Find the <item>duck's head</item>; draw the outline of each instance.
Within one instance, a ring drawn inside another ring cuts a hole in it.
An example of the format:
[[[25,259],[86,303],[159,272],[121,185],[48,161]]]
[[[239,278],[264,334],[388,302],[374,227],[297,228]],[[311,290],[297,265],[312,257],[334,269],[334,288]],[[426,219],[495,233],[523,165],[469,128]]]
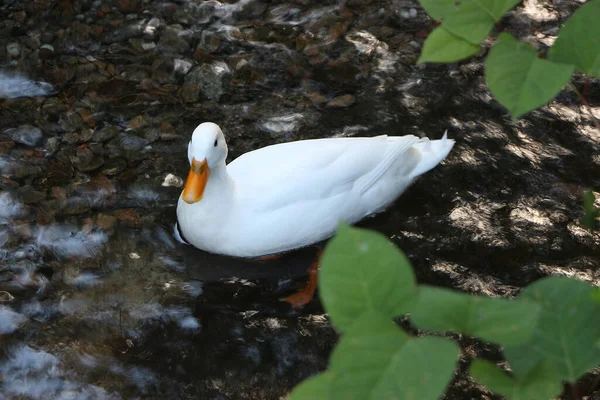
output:
[[[188,157],[190,164],[190,170],[182,195],[183,200],[187,203],[192,204],[201,200],[210,175],[211,170],[225,164],[228,151],[224,136],[219,126],[211,122],[207,122],[199,125],[194,131],[191,139],[188,145]]]

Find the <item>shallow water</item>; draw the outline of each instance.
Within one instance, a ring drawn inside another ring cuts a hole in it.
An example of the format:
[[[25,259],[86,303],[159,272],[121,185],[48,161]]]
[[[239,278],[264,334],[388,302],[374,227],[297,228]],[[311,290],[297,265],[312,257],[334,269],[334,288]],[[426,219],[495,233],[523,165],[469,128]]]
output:
[[[299,311],[278,300],[294,291],[317,253],[314,247],[274,262],[243,262],[199,252],[177,243],[172,235],[176,203],[187,171],[186,146],[194,126],[208,120],[221,124],[230,148],[230,159],[264,145],[306,138],[410,133],[438,139],[447,127],[458,142],[448,160],[418,181],[389,211],[363,223],[384,233],[405,251],[413,263],[420,281],[491,295],[510,295],[537,277],[550,273],[571,274],[598,284],[597,238],[578,227],[579,191],[599,182],[598,137],[569,94],[515,124],[491,98],[482,81],[483,66],[477,61],[447,66],[414,66],[424,38],[420,31],[432,26],[414,1],[295,2],[139,1],[72,1],[47,8],[40,2],[14,1],[0,7],[0,142],[0,398],[142,398],[279,399],[299,381],[324,368],[336,337],[317,299]],[[481,389],[457,383],[448,398],[482,398]],[[591,82],[590,103],[598,110],[598,82]]]

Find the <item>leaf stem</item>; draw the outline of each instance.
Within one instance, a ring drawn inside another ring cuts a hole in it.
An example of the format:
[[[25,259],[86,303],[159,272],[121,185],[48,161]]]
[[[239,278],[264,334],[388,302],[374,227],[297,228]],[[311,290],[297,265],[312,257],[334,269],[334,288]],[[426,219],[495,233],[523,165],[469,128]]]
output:
[[[589,85],[589,79],[587,79],[584,88],[584,93],[583,95],[570,81],[568,84],[571,89],[572,90],[577,94],[580,100],[584,106],[587,110],[593,121],[597,129],[600,131],[600,121],[595,117],[589,104],[586,98],[585,93],[587,93],[587,89]]]

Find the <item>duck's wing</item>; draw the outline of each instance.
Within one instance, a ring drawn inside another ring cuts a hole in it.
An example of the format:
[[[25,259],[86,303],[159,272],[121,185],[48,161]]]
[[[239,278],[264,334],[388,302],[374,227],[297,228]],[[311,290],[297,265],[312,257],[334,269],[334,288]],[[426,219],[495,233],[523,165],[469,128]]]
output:
[[[256,211],[275,210],[299,202],[324,199],[346,192],[362,193],[369,189],[392,165],[399,165],[393,161],[404,156],[400,173],[408,175],[417,168],[421,159],[421,151],[410,151],[411,147],[422,140],[412,135],[399,137],[378,136],[371,138],[344,138],[307,140],[274,145],[244,154],[228,165],[228,171],[239,187],[239,192],[250,200],[246,204],[251,205]]]

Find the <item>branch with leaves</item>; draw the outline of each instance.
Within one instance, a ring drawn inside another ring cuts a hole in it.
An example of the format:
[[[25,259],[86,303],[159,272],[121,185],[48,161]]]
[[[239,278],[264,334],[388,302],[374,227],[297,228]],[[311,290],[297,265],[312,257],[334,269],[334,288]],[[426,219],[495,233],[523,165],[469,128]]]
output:
[[[561,30],[558,37],[547,53],[547,58],[542,58],[535,49],[528,44],[518,40],[508,33],[500,33],[485,62],[485,77],[490,90],[494,96],[509,112],[513,119],[517,119],[525,114],[546,104],[554,98],[567,84],[576,70],[593,78],[600,78],[600,0],[591,0],[582,6],[570,17]],[[460,61],[477,53],[481,48],[481,44],[488,36],[506,12],[515,7],[521,1],[517,0],[420,0],[420,4],[433,19],[443,21],[426,39],[418,63],[446,63]],[[599,129],[598,122],[592,113],[592,118]],[[587,100],[582,96],[583,103],[587,105]]]
[[[474,359],[468,372],[479,382],[495,392],[514,400],[550,400],[563,392],[563,382],[574,384],[585,373],[600,365],[600,296],[598,289],[584,282],[564,277],[546,277],[525,288],[515,299],[493,298],[466,294],[443,288],[417,284],[410,261],[388,239],[378,233],[342,225],[337,234],[328,244],[322,257],[319,286],[321,300],[336,329],[342,333],[342,338],[334,350],[327,370],[301,383],[291,394],[290,400],[326,399],[409,399],[432,400],[441,398],[454,374],[460,353],[458,345],[443,333],[450,331],[472,336],[500,346],[511,370],[506,371],[487,360]],[[408,314],[413,325],[436,335],[413,336],[396,325],[393,318]]]

